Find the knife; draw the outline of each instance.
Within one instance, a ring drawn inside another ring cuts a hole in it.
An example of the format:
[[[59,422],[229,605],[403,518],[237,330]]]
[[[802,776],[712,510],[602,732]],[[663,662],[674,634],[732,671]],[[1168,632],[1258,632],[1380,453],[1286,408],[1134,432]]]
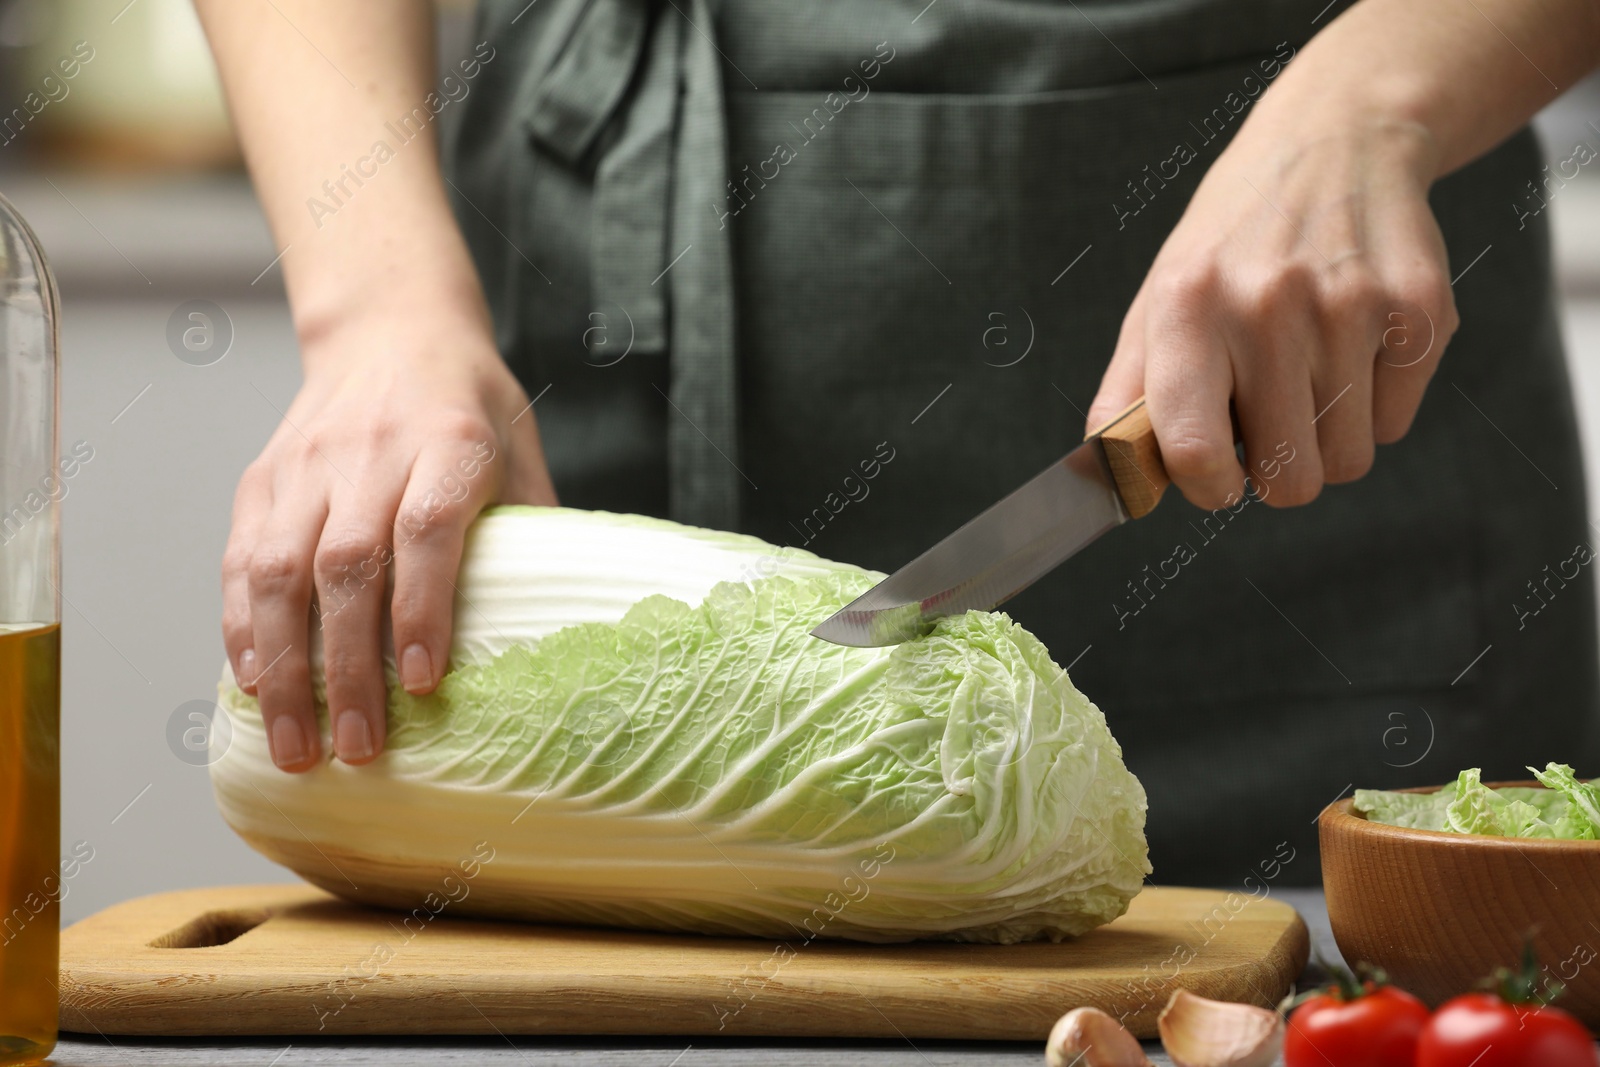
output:
[[[955,531],[816,627],[811,635],[836,644],[861,647],[890,646],[928,633],[939,618],[973,609],[988,610],[997,607],[1113,528],[1150,513],[1170,484],[1142,397],[1088,437],[1084,443]]]

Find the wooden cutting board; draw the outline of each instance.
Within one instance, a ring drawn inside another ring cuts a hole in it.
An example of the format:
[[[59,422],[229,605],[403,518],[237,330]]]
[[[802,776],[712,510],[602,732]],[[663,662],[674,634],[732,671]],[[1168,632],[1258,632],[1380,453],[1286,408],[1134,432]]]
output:
[[[1154,1035],[1156,1015],[1176,987],[1211,997],[1271,1005],[1281,997],[1308,960],[1308,929],[1291,907],[1274,900],[1195,889],[1147,888],[1120,920],[1071,942],[1007,946],[930,943],[883,946],[815,941],[775,942],[438,918],[405,926],[405,915],[350,905],[312,887],[271,885],[186,890],[126,901],[79,922],[62,932],[60,986],[63,1029],[120,1036],[606,1034],[1002,1039],[1040,1041],[1063,1012],[1086,1003],[1104,1008],[1142,1036]]]

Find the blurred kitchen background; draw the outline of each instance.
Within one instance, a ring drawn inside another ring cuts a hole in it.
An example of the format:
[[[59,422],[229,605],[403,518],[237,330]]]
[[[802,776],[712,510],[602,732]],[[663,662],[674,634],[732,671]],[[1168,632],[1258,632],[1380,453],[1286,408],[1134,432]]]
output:
[[[300,382],[296,349],[271,239],[238,161],[209,54],[188,0],[0,0],[0,188],[37,230],[59,280],[63,305],[62,448],[87,441],[94,457],[71,483],[65,506],[64,777],[63,847],[87,840],[95,856],[69,885],[62,916],[70,922],[121,898],[180,886],[292,879],[237,840],[216,814],[203,761],[182,744],[193,712],[212,697],[220,666],[218,571],[236,478],[275,428]],[[1585,420],[1591,507],[1600,499],[1600,165],[1590,164],[1551,199],[1574,383]],[[1591,80],[1539,117],[1551,163],[1570,159],[1580,143],[1600,152],[1600,82]],[[169,341],[169,328],[190,301],[209,301],[223,311],[210,352],[179,359]],[[449,62],[470,48],[471,0],[440,4],[441,57]],[[12,111],[34,92],[25,123]]]

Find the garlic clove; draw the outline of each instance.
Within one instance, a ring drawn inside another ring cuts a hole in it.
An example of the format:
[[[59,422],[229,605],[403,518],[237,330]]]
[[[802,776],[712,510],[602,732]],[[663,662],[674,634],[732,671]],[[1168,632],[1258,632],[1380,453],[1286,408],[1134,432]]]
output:
[[[1181,990],[1175,992],[1159,1016],[1158,1025],[1163,1044],[1175,1067],[1270,1067],[1280,1054],[1284,1039],[1284,1018],[1275,1011],[1246,1004],[1209,1000]]]
[[[1139,1041],[1108,1014],[1096,1008],[1081,1007],[1071,1011],[1058,1020],[1047,1039],[1046,1060],[1049,1067],[1154,1067],[1145,1055]]]

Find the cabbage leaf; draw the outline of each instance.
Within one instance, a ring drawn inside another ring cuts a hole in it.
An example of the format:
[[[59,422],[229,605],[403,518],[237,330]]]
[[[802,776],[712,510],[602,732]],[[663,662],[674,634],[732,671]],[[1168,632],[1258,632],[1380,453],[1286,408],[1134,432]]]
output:
[[[1481,769],[1462,770],[1457,780],[1432,793],[1414,793],[1356,790],[1354,808],[1375,822],[1427,830],[1493,836],[1589,840],[1600,836],[1600,787],[1578,780],[1570,766],[1550,762],[1545,772],[1527,768],[1546,788],[1515,786],[1492,788],[1481,782]]]

